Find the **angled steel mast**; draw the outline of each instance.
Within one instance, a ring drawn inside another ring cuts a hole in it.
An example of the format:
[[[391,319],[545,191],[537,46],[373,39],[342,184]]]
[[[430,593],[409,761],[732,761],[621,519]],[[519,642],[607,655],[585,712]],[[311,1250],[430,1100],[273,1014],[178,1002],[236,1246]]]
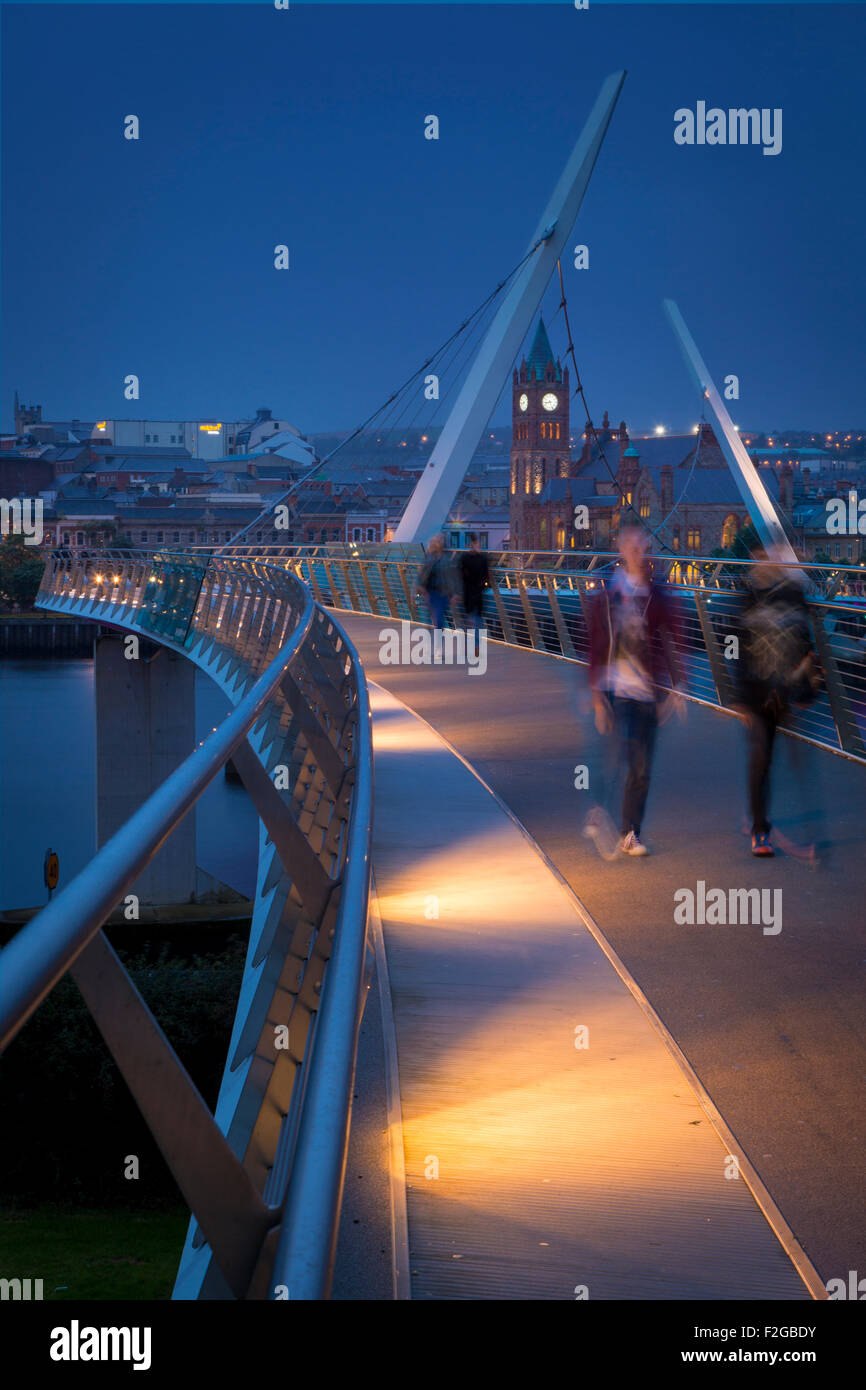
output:
[[[527,248],[535,248],[505,294],[394,535],[395,542],[424,540],[441,527],[460,485],[557,262],[570,236],[626,74],[618,71],[607,78]]]
[[[764,545],[773,551],[775,558],[796,564],[800,563],[784,531],[773,503],[731,420],[730,416],[675,302],[666,298],[663,305],[678,341],[689,370],[703,397],[709,404],[721,430],[720,444],[754,525]]]

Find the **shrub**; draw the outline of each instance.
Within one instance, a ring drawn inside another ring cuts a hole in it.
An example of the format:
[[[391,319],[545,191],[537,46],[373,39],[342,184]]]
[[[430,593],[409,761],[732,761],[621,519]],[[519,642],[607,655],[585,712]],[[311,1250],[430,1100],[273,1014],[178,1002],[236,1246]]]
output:
[[[52,1202],[83,1204],[163,1207],[183,1200],[72,978],[62,979],[8,1049],[0,1064],[0,1175],[5,1206]],[[120,958],[210,1107],[215,1104],[227,1050],[244,961],[245,943],[234,936],[220,953],[179,960],[165,946],[154,961],[146,952]],[[125,1157],[135,1153],[141,1162],[138,1182],[123,1177]]]

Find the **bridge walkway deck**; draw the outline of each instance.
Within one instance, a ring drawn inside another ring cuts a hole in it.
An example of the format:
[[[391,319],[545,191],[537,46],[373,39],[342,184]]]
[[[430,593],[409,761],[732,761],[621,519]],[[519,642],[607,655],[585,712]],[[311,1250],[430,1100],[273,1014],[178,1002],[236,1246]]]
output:
[[[342,614],[371,679],[383,685],[448,739],[513,811],[573,889],[684,1054],[824,1282],[866,1266],[866,1219],[862,1203],[863,1156],[866,1151],[866,1012],[862,850],[864,769],[846,759],[806,745],[779,748],[774,776],[776,819],[788,837],[806,839],[817,827],[805,821],[806,808],[817,814],[821,861],[815,871],[791,856],[756,862],[741,832],[745,790],[743,734],[736,718],[691,703],[686,724],[670,723],[660,734],[646,827],[650,857],[605,864],[580,832],[588,792],[574,790],[575,765],[597,766],[598,741],[585,706],[585,669],[535,652],[489,644],[487,674],[472,678],[464,669],[382,666],[378,659],[381,618]],[[783,929],[768,936],[757,926],[679,926],[673,919],[673,893],[700,880],[715,888],[768,886],[782,889]],[[547,954],[549,970],[535,965],[523,986],[530,995],[543,977],[556,984],[555,956],[566,957],[563,939],[553,947],[530,909],[521,925],[529,960],[537,941]],[[403,767],[418,789],[418,852],[423,856],[435,779]],[[442,928],[422,924],[421,930],[442,945]],[[800,779],[790,766],[790,752],[800,753]],[[476,898],[474,870],[465,869],[464,880]],[[380,793],[386,763],[377,755]],[[380,810],[380,845],[388,824]],[[475,962],[481,974],[488,968],[484,955]],[[429,863],[448,869],[431,850]],[[466,837],[456,834],[455,853]],[[452,932],[455,952],[463,944]]]
[[[416,1299],[807,1299],[809,1291],[742,1176],[732,1178],[730,1135],[719,1133],[665,1040],[592,933],[573,894],[486,786],[428,725],[380,687],[372,688],[376,771],[374,865],[395,1023],[406,1174],[411,1296]]]

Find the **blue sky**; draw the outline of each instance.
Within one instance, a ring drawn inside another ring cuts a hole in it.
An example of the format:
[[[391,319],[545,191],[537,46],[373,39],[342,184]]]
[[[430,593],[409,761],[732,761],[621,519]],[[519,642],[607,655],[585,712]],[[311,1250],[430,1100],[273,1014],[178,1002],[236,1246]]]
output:
[[[606,74],[623,66],[629,73],[572,239],[590,247],[590,269],[564,271],[577,353],[593,416],[625,417],[632,431],[689,427],[699,415],[694,392],[660,305],[675,297],[715,377],[737,373],[741,397],[731,413],[744,427],[864,426],[863,356],[866,129],[863,89],[866,24],[861,6],[543,6],[420,6],[124,5],[2,7],[2,422],[10,429],[13,389],[42,404],[46,418],[246,416],[263,403],[308,431],[352,426],[371,412],[518,261]],[[768,158],[756,147],[680,147],[673,142],[675,109],[707,105],[782,108],[783,150]],[[123,401],[123,378],[134,371],[141,379],[141,401]],[[290,246],[291,270],[273,270],[273,246]],[[123,117],[140,116],[141,140],[123,140]],[[423,139],[424,116],[439,115],[440,140]],[[560,319],[550,329],[555,349],[565,348]],[[544,302],[551,318],[559,297],[552,286]],[[510,416],[505,394],[493,420]]]

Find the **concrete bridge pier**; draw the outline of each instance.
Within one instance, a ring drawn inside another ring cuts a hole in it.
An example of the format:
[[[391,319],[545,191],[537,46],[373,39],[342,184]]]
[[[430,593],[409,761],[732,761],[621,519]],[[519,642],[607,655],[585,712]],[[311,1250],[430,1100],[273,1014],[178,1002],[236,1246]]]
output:
[[[118,635],[98,636],[94,646],[96,717],[96,749],[97,843],[100,848],[195,749],[195,668],[188,660],[167,649],[140,642],[137,659],[126,656],[131,638]],[[194,902],[196,893],[196,820],[193,806],[131,889],[142,905],[172,905]]]

